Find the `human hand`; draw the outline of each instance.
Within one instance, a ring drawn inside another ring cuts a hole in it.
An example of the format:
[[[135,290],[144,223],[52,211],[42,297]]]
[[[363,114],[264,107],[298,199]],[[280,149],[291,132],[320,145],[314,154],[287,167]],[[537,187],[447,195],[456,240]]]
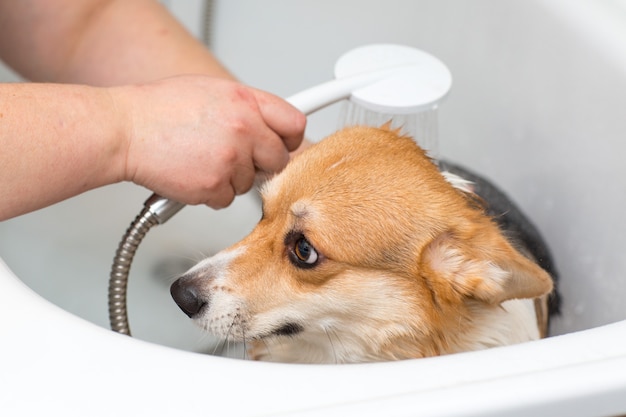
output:
[[[125,113],[126,122],[123,128],[126,147],[123,178],[146,187],[160,195],[187,204],[206,204],[214,208],[222,208],[230,204],[235,196],[246,192],[252,187],[256,173],[272,173],[280,171],[289,161],[289,151],[295,150],[301,142],[306,121],[305,116],[283,100],[271,94],[230,81],[202,76],[180,76],[142,85],[111,88],[111,93],[120,111]]]

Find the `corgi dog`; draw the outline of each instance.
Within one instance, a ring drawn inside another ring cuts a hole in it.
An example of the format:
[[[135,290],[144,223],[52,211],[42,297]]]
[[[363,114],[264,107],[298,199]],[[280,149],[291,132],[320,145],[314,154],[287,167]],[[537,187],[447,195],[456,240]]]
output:
[[[254,230],[240,242],[197,264],[172,284],[171,293],[178,306],[201,327],[216,336],[245,343],[249,357],[255,360],[307,363],[348,363],[419,358],[488,348],[534,340],[546,335],[548,322],[547,300],[554,287],[551,275],[507,237],[470,189],[472,184],[453,174],[442,174],[436,165],[412,139],[388,128],[349,127],[332,135],[295,157],[282,172],[263,185],[261,193],[263,203],[262,216]]]

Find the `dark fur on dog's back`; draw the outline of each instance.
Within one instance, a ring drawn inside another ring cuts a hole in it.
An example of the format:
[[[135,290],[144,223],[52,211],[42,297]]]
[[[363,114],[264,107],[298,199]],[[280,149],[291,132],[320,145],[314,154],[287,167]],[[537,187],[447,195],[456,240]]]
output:
[[[546,242],[537,228],[512,200],[509,196],[487,179],[456,164],[446,161],[439,161],[440,171],[447,171],[473,183],[473,190],[485,203],[485,211],[498,225],[506,236],[513,242],[531,255],[540,267],[550,274],[554,283],[554,289],[549,297],[548,306],[550,316],[559,315],[561,305],[561,297],[558,291],[558,272],[551,253]]]

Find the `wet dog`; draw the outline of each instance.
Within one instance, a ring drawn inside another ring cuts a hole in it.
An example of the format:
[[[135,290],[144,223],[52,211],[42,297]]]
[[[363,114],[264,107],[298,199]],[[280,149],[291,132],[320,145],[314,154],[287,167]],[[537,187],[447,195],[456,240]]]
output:
[[[263,215],[255,229],[239,243],[197,264],[171,286],[172,296],[181,309],[199,325],[216,336],[246,342],[250,358],[258,360],[315,363],[340,363],[392,360],[427,357],[518,343],[538,339],[546,334],[548,323],[548,298],[553,289],[553,267],[545,245],[530,222],[510,203],[502,214],[493,211],[486,199],[476,192],[477,186],[487,193],[497,190],[480,178],[460,179],[468,172],[451,165],[445,175],[414,141],[386,128],[352,127],[339,131],[294,158],[285,170],[266,183],[262,189]],[[497,191],[500,200],[510,201]],[[503,224],[519,214],[510,225]]]

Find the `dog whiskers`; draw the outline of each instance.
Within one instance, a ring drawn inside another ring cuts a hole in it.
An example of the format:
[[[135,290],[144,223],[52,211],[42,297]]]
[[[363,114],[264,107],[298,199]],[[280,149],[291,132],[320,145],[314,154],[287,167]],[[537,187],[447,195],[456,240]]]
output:
[[[322,327],[327,337],[333,353],[334,359],[334,363],[337,364],[338,364],[338,359],[336,354],[336,350],[331,337],[330,333],[331,329],[324,326]]]
[[[245,328],[242,327],[242,332],[243,346],[243,350],[242,359],[244,360],[248,359],[246,358],[247,354],[247,348],[245,332]]]
[[[227,347],[226,357],[227,356],[229,356],[231,345],[231,341],[230,336],[233,329],[234,328],[237,317],[236,315],[233,319],[233,322],[232,322],[226,335]]]
[[[273,357],[269,346],[265,338],[261,339],[266,349],[268,355],[270,359]]]
[[[230,326],[224,338],[222,338],[220,342],[216,344],[216,345],[211,355],[218,356],[224,356],[225,352],[227,357],[230,350],[230,341],[229,336],[235,324],[234,320]]]
[[[212,355],[217,356],[223,356],[227,341],[227,339],[221,339],[215,346],[214,351],[213,349]]]
[[[224,339],[220,339],[215,345],[211,355],[216,356],[221,356],[223,352],[223,346],[225,341]],[[219,350],[219,354],[218,352]]]

